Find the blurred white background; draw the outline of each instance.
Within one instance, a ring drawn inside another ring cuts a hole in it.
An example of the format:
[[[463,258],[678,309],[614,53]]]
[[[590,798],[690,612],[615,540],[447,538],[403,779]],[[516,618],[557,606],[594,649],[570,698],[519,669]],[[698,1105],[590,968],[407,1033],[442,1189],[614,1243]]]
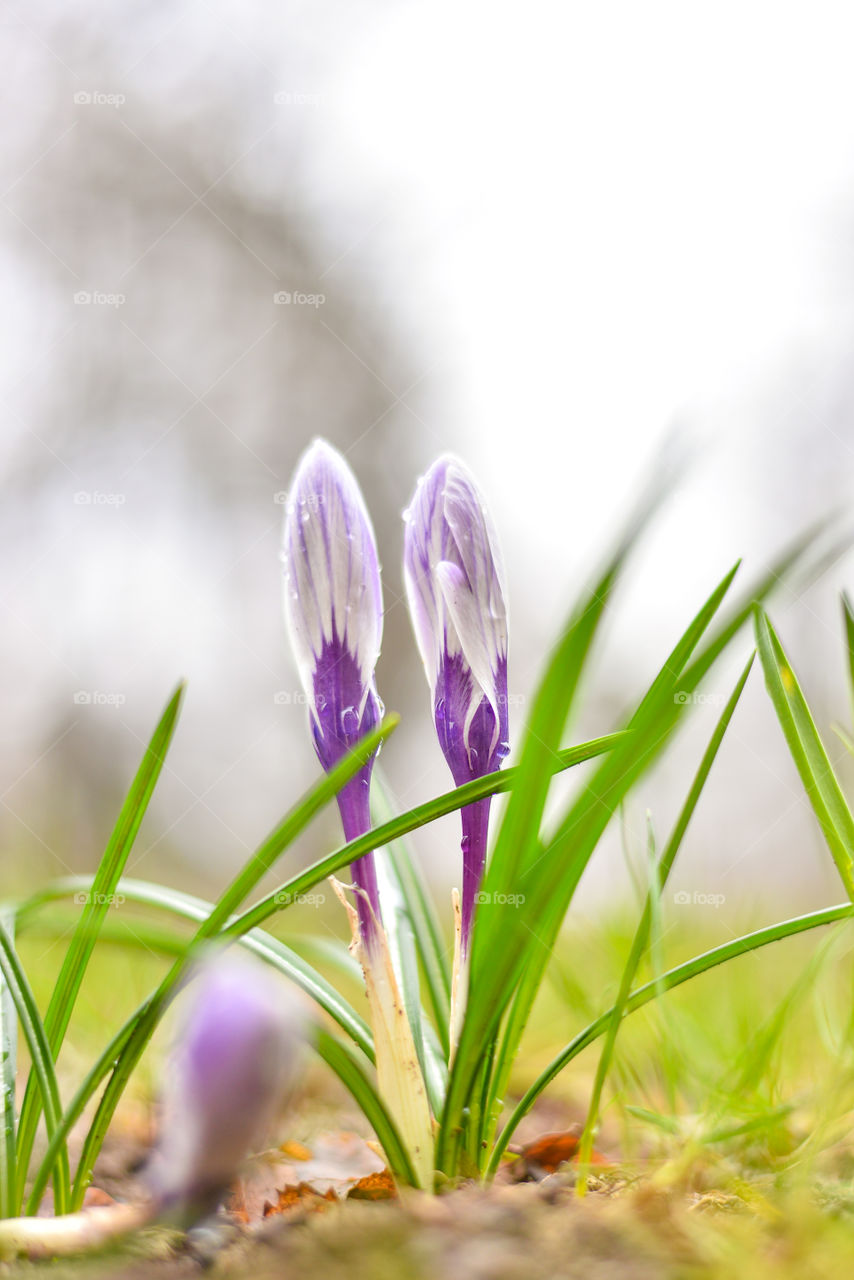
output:
[[[854,84],[850,72],[854,17],[848,4],[575,4],[285,3],[186,0],[138,5],[35,0],[2,6],[4,136],[0,158],[0,258],[5,284],[0,369],[3,471],[0,662],[0,833],[8,885],[93,867],[159,710],[179,675],[190,683],[176,742],[132,860],[132,872],[212,893],[317,773],[280,617],[280,499],[302,447],[319,433],[344,450],[365,490],[380,540],[388,613],[379,677],[385,703],[405,716],[383,759],[402,803],[412,804],[448,787],[401,593],[401,514],[419,473],[444,449],[460,453],[478,475],[501,533],[509,574],[514,742],[535,677],[561,618],[616,528],[661,442],[676,429],[695,450],[694,467],[643,547],[611,619],[577,734],[606,732],[641,689],[700,602],[739,554],[751,579],[806,522],[849,500],[854,469]],[[838,900],[841,892],[755,671],[687,843],[673,889],[725,896],[728,911]],[[837,760],[843,753],[829,726],[849,717],[837,592],[854,572],[847,554],[805,595],[782,591],[772,610]],[[628,840],[640,852],[647,805],[664,835],[710,731],[712,705],[635,799]],[[417,839],[444,898],[457,873],[457,822],[449,818]],[[625,895],[617,834],[585,880],[587,907]],[[332,812],[293,851],[284,870],[338,842]],[[714,671],[710,691],[729,692],[733,666]]]

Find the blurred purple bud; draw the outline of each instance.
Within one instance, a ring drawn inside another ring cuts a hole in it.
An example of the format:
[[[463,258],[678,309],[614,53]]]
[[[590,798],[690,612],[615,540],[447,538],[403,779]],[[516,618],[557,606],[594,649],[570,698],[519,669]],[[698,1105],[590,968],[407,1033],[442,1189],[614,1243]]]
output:
[[[283,552],[285,571],[285,616],[291,642],[310,707],[310,721],[316,753],[327,772],[379,722],[384,711],[376,689],[374,670],[381,647],[383,614],[379,564],[372,525],[358,484],[343,457],[324,440],[316,440],[304,453],[297,467],[286,505]],[[350,841],[370,829],[369,791],[373,757],[337,797],[346,839]],[[353,880],[365,891],[370,905],[360,897],[358,904],[363,938],[372,932],[372,915],[379,920],[379,903],[373,859],[370,853],[353,864]]]
[[[166,1068],[159,1139],[146,1175],[160,1213],[191,1222],[211,1212],[254,1144],[261,1142],[284,1096],[296,1078],[306,1027],[305,1012],[298,998],[261,963],[230,950],[201,959],[188,987],[183,1023]]]

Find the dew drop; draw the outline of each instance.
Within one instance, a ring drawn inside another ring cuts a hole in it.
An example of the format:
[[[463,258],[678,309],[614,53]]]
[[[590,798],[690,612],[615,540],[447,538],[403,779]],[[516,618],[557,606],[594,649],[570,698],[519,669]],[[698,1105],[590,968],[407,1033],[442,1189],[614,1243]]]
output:
[[[346,734],[351,734],[357,731],[359,726],[359,718],[353,706],[347,706],[341,713],[341,724],[342,732]]]

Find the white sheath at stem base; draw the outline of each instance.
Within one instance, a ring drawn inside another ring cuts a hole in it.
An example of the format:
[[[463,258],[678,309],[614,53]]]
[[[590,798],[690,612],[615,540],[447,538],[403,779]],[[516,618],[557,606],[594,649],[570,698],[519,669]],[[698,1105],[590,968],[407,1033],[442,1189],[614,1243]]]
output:
[[[357,913],[345,896],[345,885],[330,876],[332,887],[347,912],[352,934],[350,950],[362,967],[369,1006],[369,1017],[373,1035],[379,1092],[409,1154],[419,1187],[432,1193],[435,1173],[433,1142],[433,1128],[425,1085],[411,1030],[392,965],[386,934],[381,925],[377,925],[372,946],[369,950],[362,941],[359,931]]]
[[[454,925],[454,943],[450,1011],[450,1046],[449,1065],[453,1062],[459,1040],[465,1008],[468,982],[468,957],[462,958],[462,921],[459,891],[455,887],[451,893]]]
[[[124,1204],[97,1206],[74,1213],[50,1218],[22,1217],[0,1221],[0,1258],[5,1259],[24,1254],[33,1260],[73,1254],[96,1249],[149,1223],[155,1217],[156,1209],[152,1203],[133,1206]]]

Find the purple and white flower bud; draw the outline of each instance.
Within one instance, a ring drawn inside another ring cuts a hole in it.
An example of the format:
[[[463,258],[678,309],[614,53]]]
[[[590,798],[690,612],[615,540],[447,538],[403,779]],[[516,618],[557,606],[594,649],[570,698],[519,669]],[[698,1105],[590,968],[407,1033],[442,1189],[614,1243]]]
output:
[[[433,697],[434,719],[439,741],[457,786],[497,770],[508,753],[507,660],[507,620],[503,568],[494,528],[477,485],[464,464],[447,454],[436,461],[419,483],[412,503],[406,514],[404,571],[411,618]],[[464,951],[468,948],[474,905],[484,869],[490,802],[488,798],[462,809],[463,841],[462,941]]]
[[[262,1141],[288,1088],[293,1084],[305,1035],[306,1018],[300,1000],[261,963],[230,950],[202,960],[189,985],[184,1020],[166,1069],[159,1140],[146,1174],[159,1213],[189,1222],[211,1213],[253,1145]]]
[[[380,722],[384,708],[377,694],[374,671],[381,645],[383,614],[379,564],[372,525],[357,482],[342,456],[325,441],[316,440],[301,457],[288,497],[284,529],[285,616],[301,679],[309,702],[311,728],[316,751],[323,768],[328,771]],[[373,757],[339,793],[338,800],[346,840],[351,840],[371,829],[369,795]],[[367,854],[352,865],[353,882],[365,893],[359,895],[358,907],[362,937],[369,940],[380,911],[373,854]]]

